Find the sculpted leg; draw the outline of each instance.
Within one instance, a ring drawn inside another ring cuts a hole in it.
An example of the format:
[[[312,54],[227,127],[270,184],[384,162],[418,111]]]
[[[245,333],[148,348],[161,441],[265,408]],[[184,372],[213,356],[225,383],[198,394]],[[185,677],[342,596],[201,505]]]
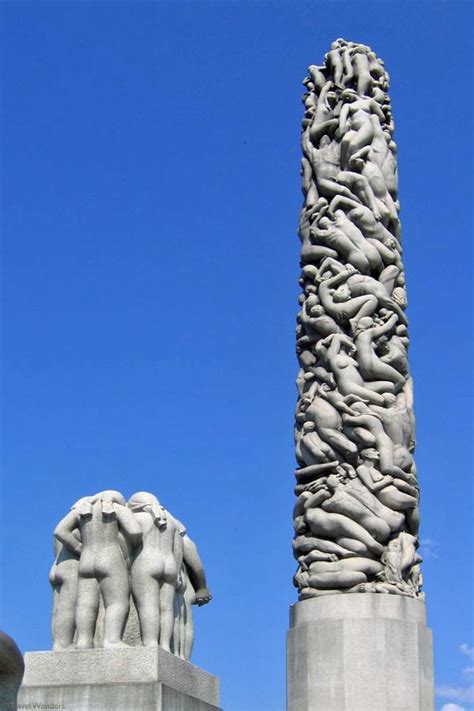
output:
[[[328,428],[320,428],[319,431],[320,436],[332,447],[344,454],[347,458],[352,459],[356,456],[358,451],[356,445],[352,442],[341,432],[337,430]]]
[[[348,517],[358,525],[368,532],[373,538],[381,542],[385,541],[389,537],[391,532],[390,527],[387,522],[377,516],[373,515],[371,511],[354,499],[351,501],[352,497],[347,497],[343,504],[343,508],[344,512],[343,517]],[[341,503],[329,499],[322,504],[325,511],[335,514],[341,514]]]
[[[364,573],[353,571],[342,570],[335,572],[324,572],[312,574],[309,577],[309,582],[311,587],[326,589],[343,589],[352,587],[359,584],[367,582],[367,577]]]
[[[100,588],[104,601],[105,614],[104,635],[104,648],[108,647],[127,646],[122,641],[122,637],[129,611],[129,598],[130,592],[127,569],[123,568],[123,570],[118,570],[112,575],[107,576],[102,579],[100,583]]]
[[[132,569],[132,591],[139,619],[142,641],[144,646],[149,647],[158,647],[159,634],[160,630],[160,589],[158,581],[150,575],[139,570]]]
[[[367,557],[373,554],[365,544],[355,539],[345,537],[341,537],[335,540],[337,543],[344,548],[346,548],[350,551],[352,555],[356,555],[360,556]]]
[[[306,519],[309,526],[314,535],[326,537],[336,540],[341,537],[353,539],[360,542],[365,545],[370,552],[377,556],[381,555],[383,551],[383,546],[379,543],[360,525],[348,517],[335,513],[329,513],[321,509],[312,509],[306,512]],[[349,548],[348,544],[338,540],[339,544]]]
[[[54,590],[53,619],[53,650],[66,649],[72,645],[75,631],[75,613],[77,590],[77,583],[65,580],[60,587]]]
[[[366,177],[351,171],[343,171],[338,174],[338,181],[344,186],[357,195],[363,203],[365,205],[371,209],[376,219],[381,219],[383,213],[380,209],[372,189]],[[338,194],[343,194],[340,189]]]
[[[310,574],[316,573],[315,574],[331,572],[361,572],[367,575],[372,576],[380,573],[383,569],[383,564],[370,558],[360,557],[354,557],[348,559],[335,562],[321,562],[313,563],[310,568]]]
[[[175,590],[174,584],[163,582],[160,588],[160,615],[161,621],[159,642],[161,647],[166,651],[170,652],[171,639],[173,630],[173,626],[174,614],[173,614]]]
[[[189,660],[191,657],[194,640],[194,627],[192,609],[192,603],[195,596],[192,587],[189,586],[190,589],[187,588],[184,594],[184,620],[183,618],[184,626],[184,648],[183,653],[184,659]]]
[[[79,577],[78,588],[78,594],[76,610],[77,646],[78,649],[86,649],[94,647],[94,638],[95,628],[99,607],[99,599],[100,595],[98,581],[94,578]]]

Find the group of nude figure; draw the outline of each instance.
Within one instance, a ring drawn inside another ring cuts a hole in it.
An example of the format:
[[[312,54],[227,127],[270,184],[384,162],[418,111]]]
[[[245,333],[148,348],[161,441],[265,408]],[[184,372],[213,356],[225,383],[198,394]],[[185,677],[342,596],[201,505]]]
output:
[[[295,435],[297,461],[294,552],[299,564],[294,581],[302,598],[333,593],[369,591],[421,596],[420,558],[418,554],[419,494],[413,457],[414,443],[413,395],[407,355],[408,343],[405,282],[401,255],[396,150],[392,137],[393,125],[387,92],[388,78],[382,63],[368,47],[337,39],[321,67],[310,66],[303,100],[305,108],[302,130],[302,170],[304,201],[300,222],[302,291],[297,326],[297,353],[300,365]]]
[[[50,581],[53,588],[53,649],[87,649],[100,646],[105,648],[127,646],[126,626],[131,608],[137,614],[140,631],[138,643],[148,647],[160,647],[185,659],[190,659],[193,643],[193,627],[191,605],[204,605],[212,599],[206,583],[203,566],[195,545],[180,522],[165,509],[154,495],[146,492],[136,492],[127,502],[119,491],[104,491],[92,496],[86,496],[77,501],[54,531],[55,559],[50,575]]]

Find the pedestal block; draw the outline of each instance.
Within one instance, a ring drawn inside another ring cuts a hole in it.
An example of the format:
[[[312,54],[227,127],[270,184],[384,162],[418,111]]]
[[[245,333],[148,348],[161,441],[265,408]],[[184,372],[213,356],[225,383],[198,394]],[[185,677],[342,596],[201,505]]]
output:
[[[366,593],[330,595],[309,599],[293,605],[290,612],[290,628],[287,644],[287,711],[434,711],[432,637],[431,632],[427,627],[424,601],[397,595]]]
[[[129,648],[78,650],[55,652],[34,652],[25,654],[25,675],[18,699],[18,709],[59,709],[63,711],[199,711],[219,711],[219,683],[218,678],[179,658],[160,649]]]

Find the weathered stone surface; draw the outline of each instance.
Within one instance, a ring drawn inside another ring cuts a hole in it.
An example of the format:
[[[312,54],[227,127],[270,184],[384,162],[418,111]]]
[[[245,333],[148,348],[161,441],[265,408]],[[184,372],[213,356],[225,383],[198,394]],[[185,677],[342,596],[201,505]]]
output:
[[[26,704],[34,702],[64,704],[67,709],[86,709],[108,711],[136,709],[165,711],[213,711],[219,707],[219,683],[217,678],[186,661],[159,648],[151,649],[136,647],[132,648],[76,650],[57,652],[34,652],[25,654],[26,667],[24,681],[19,696],[19,704]]]
[[[335,595],[310,599],[296,604],[292,608],[287,650],[288,664],[287,711],[434,711],[431,631],[425,626],[425,607],[423,601],[402,596],[365,594]]]
[[[99,685],[90,686],[86,685],[62,687],[28,687],[21,690],[18,709],[32,709],[36,708],[53,709],[72,711],[201,711],[220,711],[219,707],[210,704],[160,683],[151,683],[147,684],[121,684]]]
[[[14,640],[4,632],[0,631],[0,708],[4,711],[16,711],[17,692],[22,680],[24,669],[24,663],[22,655]]]
[[[97,648],[116,648],[126,643],[154,648],[159,647],[184,659],[190,659],[194,638],[192,606],[207,604],[211,599],[202,562],[195,546],[184,526],[165,509],[154,495],[147,492],[136,492],[127,503],[121,492],[104,491],[92,496],[81,497],[55,528],[55,561],[49,575],[53,591],[53,614],[52,619],[53,647],[56,651]]]
[[[297,353],[300,366],[295,431],[297,461],[294,552],[299,564],[294,580],[300,600],[337,593],[372,592],[422,597],[418,548],[419,496],[413,452],[415,445],[412,380],[409,373],[405,278],[403,268],[399,214],[396,146],[392,138],[394,129],[388,92],[389,78],[382,61],[369,47],[340,39],[333,43],[322,66],[310,65],[303,99],[305,110],[302,126],[302,183],[304,199],[299,228],[301,247],[300,308],[297,324]]]

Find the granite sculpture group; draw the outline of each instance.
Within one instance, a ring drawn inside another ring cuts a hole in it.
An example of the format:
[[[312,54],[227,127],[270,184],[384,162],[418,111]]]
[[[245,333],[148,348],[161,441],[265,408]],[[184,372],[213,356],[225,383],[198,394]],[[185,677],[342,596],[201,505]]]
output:
[[[146,647],[159,647],[186,660],[190,658],[193,644],[193,627],[191,605],[204,605],[212,598],[207,586],[203,566],[195,545],[187,534],[184,526],[162,506],[154,495],[146,492],[137,492],[126,502],[122,494],[116,491],[104,491],[97,494],[80,498],[57,526],[54,533],[56,558],[50,573],[50,581],[54,591],[52,626],[54,650],[126,647],[124,636],[131,606],[135,606],[140,626],[141,644]]]
[[[419,491],[413,454],[415,445],[412,380],[409,374],[405,284],[397,192],[397,164],[387,76],[383,63],[369,47],[339,39],[332,46],[322,66],[310,65],[304,98],[302,178],[304,199],[300,222],[302,291],[297,325],[298,387],[295,433],[297,465],[293,549],[299,564],[294,580],[301,601],[292,606],[288,639],[287,711],[433,711],[432,635],[426,626],[418,551]],[[26,707],[83,708],[123,711],[138,708],[160,711],[219,711],[218,679],[188,663],[193,645],[192,604],[203,605],[211,600],[201,559],[184,526],[162,506],[153,494],[138,491],[127,502],[119,491],[105,491],[79,499],[55,528],[55,560],[49,576],[53,591],[53,651],[27,654],[26,679],[20,694]],[[15,695],[23,671],[18,661],[6,668],[9,696]],[[131,619],[139,625],[134,634]]]
[[[341,592],[375,592],[420,597],[421,578],[418,552],[419,496],[413,452],[415,446],[412,379],[409,375],[405,280],[401,256],[396,147],[392,137],[394,127],[388,93],[389,78],[382,62],[369,47],[338,39],[326,55],[324,66],[310,66],[303,99],[305,110],[302,128],[302,172],[304,200],[300,221],[302,294],[297,322],[298,390],[295,435],[297,461],[294,552],[299,564],[294,580],[301,599]]]

